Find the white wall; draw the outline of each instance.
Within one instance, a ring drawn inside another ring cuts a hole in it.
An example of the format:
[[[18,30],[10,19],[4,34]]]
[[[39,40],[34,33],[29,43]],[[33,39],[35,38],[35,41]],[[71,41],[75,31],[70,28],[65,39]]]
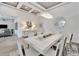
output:
[[[53,15],[55,16],[53,17],[57,17],[60,16],[61,18],[61,16],[65,18],[67,20],[67,24],[65,28],[64,27],[64,32],[62,33],[68,34],[68,37],[71,33],[75,33],[74,34],[73,42],[74,41],[79,43],[79,3],[75,2],[77,3],[72,3],[65,5],[62,6],[55,9],[53,9],[50,11],[48,12],[51,13]],[[46,29],[48,29],[48,31],[55,31],[55,27],[52,25],[55,23],[52,23],[56,20],[52,19],[48,22],[47,23],[48,25]]]

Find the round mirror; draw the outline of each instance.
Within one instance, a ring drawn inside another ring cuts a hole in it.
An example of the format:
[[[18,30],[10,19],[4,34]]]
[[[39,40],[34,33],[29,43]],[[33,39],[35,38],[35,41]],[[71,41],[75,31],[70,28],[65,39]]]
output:
[[[66,19],[63,17],[57,17],[53,19],[55,20],[54,26],[56,27],[56,30],[61,31],[63,31],[66,24]]]
[[[56,28],[64,28],[64,27],[66,23],[66,19],[63,17],[57,17],[53,20],[55,20],[55,23],[54,24]]]

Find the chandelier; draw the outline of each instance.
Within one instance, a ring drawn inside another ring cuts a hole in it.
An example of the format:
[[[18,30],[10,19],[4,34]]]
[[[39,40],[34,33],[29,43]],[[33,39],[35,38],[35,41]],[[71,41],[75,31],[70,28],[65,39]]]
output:
[[[28,29],[32,27],[32,22],[31,21],[27,21],[26,24],[26,28],[28,28]]]

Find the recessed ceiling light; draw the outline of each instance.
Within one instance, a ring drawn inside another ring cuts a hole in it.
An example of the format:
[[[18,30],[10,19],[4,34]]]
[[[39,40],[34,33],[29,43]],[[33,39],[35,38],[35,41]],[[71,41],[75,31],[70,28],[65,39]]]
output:
[[[54,17],[52,15],[47,12],[43,12],[39,14],[41,15],[39,16],[41,16],[48,19],[52,19]]]

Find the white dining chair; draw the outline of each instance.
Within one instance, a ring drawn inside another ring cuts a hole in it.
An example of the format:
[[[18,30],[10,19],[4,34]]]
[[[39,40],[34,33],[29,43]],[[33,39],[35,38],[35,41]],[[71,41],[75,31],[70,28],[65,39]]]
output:
[[[57,49],[56,50],[56,56],[63,56],[61,55],[66,54],[65,46],[67,38],[66,36],[65,38],[61,40],[61,41],[58,45]]]
[[[73,32],[70,36],[68,44],[67,42],[66,45],[67,55],[78,55],[78,44],[74,42],[72,42],[73,38]]]

